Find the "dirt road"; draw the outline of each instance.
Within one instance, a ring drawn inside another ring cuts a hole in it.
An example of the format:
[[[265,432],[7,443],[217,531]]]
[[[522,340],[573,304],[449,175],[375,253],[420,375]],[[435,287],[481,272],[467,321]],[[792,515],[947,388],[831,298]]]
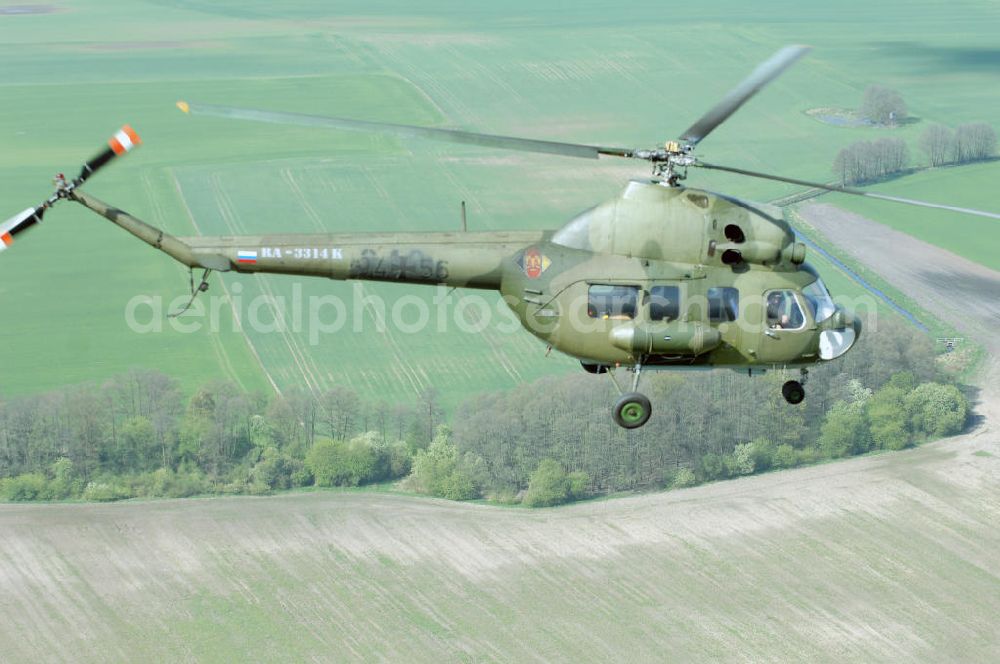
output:
[[[986,347],[991,357],[979,379],[982,396],[976,410],[989,417],[988,426],[994,430],[1000,421],[1000,362],[1000,273],[853,213],[825,204],[808,204],[797,211],[806,222],[824,235],[832,245],[840,248],[873,270],[928,311]]]

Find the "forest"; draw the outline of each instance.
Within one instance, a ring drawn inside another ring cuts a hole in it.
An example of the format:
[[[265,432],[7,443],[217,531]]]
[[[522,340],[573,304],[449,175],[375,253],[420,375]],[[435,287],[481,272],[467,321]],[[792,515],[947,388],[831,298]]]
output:
[[[732,371],[658,373],[645,378],[643,389],[654,403],[654,416],[644,428],[628,431],[616,427],[608,413],[616,395],[607,377],[578,374],[547,378],[509,390],[472,397],[453,413],[442,413],[435,390],[427,388],[413,404],[373,403],[342,387],[317,396],[301,392],[272,395],[243,393],[229,383],[208,384],[186,398],[173,378],[157,372],[136,370],[99,385],[88,384],[40,395],[0,401],[0,500],[116,500],[137,497],[181,497],[206,494],[265,494],[289,488],[378,485],[460,500],[482,498],[499,503],[544,506],[597,495],[678,487],[880,450],[896,450],[963,430],[969,413],[968,398],[940,364],[930,340],[902,323],[881,319],[876,333],[864,335],[854,350],[836,362],[810,369],[805,403],[792,407],[780,396],[781,370],[754,378]]]

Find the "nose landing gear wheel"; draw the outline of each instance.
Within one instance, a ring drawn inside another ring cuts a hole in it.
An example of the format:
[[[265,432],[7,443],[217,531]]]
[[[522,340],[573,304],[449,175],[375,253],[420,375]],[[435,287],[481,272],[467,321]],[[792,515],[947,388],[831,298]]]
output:
[[[805,391],[802,385],[798,381],[790,380],[785,383],[782,387],[782,392],[783,396],[787,402],[794,405],[802,402],[805,397]]]
[[[633,429],[643,426],[650,418],[652,410],[650,401],[645,395],[635,392],[623,394],[616,403],[613,410],[613,420],[620,426],[627,429]]]

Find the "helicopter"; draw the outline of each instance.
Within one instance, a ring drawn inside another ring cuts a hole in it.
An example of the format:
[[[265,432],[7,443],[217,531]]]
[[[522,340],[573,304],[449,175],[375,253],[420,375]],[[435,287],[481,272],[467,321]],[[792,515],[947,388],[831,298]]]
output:
[[[481,146],[591,159],[607,156],[649,161],[653,176],[628,182],[619,195],[579,214],[558,230],[544,231],[299,234],[279,233],[261,236],[175,237],[81,190],[81,185],[107,164],[142,142],[130,126],[123,127],[72,181],[57,175],[55,192],[43,204],[26,210],[0,225],[0,252],[12,245],[14,237],[40,222],[45,211],[60,200],[76,201],[192,270],[191,299],[208,289],[211,272],[262,273],[435,285],[498,291],[524,328],[554,349],[578,359],[587,372],[609,375],[620,394],[611,411],[615,423],[628,430],[643,426],[652,415],[652,404],[638,388],[644,370],[729,368],[752,375],[771,369],[799,369],[800,378],[783,383],[782,396],[791,405],[803,402],[808,366],[842,357],[859,340],[861,319],[835,302],[816,270],[806,262],[806,249],[777,207],[682,185],[690,168],[711,169],[881,200],[998,218],[997,214],[813,182],[705,162],[693,153],[700,142],[754,95],[809,51],[807,46],[785,46],[765,61],[676,139],[652,149],[602,147],[361,120],[178,102],[180,110],[189,114],[436,139]],[[616,377],[618,369],[631,373],[631,382],[623,385]],[[194,270],[204,271],[195,287]]]

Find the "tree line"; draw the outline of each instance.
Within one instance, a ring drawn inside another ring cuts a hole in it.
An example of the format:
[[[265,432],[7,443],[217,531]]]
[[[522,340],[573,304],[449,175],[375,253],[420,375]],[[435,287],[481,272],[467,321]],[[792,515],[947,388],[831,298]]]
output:
[[[908,166],[910,158],[909,150],[904,140],[900,138],[882,138],[872,141],[858,141],[840,150],[834,160],[833,171],[843,185],[878,181],[890,175],[905,170]]]
[[[882,319],[878,333],[863,336],[854,350],[836,363],[811,368],[806,402],[790,407],[780,395],[781,371],[753,379],[727,371],[647,375],[643,388],[655,405],[653,419],[641,429],[626,432],[612,423],[608,411],[616,396],[607,377],[578,374],[551,378],[471,398],[446,420],[434,390],[426,390],[415,403],[390,405],[363,399],[345,387],[318,396],[295,391],[280,395],[247,394],[224,382],[206,385],[186,399],[173,379],[153,371],[134,371],[99,386],[89,385],[0,402],[0,497],[9,500],[112,500],[142,496],[179,497],[202,494],[262,494],[295,487],[355,486],[401,479],[403,488],[456,500],[479,498],[535,506],[551,505],[597,494],[681,486],[882,449],[899,449],[923,440],[960,431],[969,407],[962,393],[939,368],[930,342],[910,328]]]
[[[114,378],[101,385],[82,385],[35,396],[0,401],[0,479],[0,497],[16,500],[77,498],[107,500],[139,496],[181,497],[209,493],[260,493],[301,486],[363,483],[402,476],[409,472],[408,460],[415,450],[427,445],[442,415],[434,389],[425,390],[415,404],[388,404],[360,399],[354,391],[340,387],[317,396],[296,389],[279,396],[243,392],[228,382],[206,384],[187,399],[175,380],[157,371],[136,371]],[[349,448],[341,457],[356,465],[351,473],[330,476],[320,469],[321,451],[331,444]],[[359,456],[374,469],[357,467],[360,447],[371,448],[371,453]]]
[[[905,171],[910,166],[910,150],[902,138],[881,138],[873,141],[857,141],[837,152],[832,167],[833,173],[842,185],[871,183]],[[930,166],[971,163],[993,158],[997,153],[998,140],[995,130],[986,122],[961,124],[953,130],[942,124],[932,124],[921,134],[918,143]],[[898,91],[873,84],[865,90],[858,114],[872,125],[894,126],[908,119],[907,107]]]
[[[901,449],[927,439],[956,433],[964,427],[969,407],[965,396],[939,367],[933,346],[924,336],[907,327],[880,319],[878,334],[864,335],[854,350],[835,363],[810,368],[806,401],[791,408],[780,395],[780,384],[789,378],[778,371],[753,380],[737,372],[653,374],[643,386],[654,404],[654,415],[645,427],[627,432],[610,423],[606,413],[616,394],[608,381],[599,376],[550,378],[509,391],[481,396],[466,404],[462,418],[454,421],[454,436],[462,468],[487,497],[508,502],[531,491],[535,471],[550,459],[568,472],[582,472],[588,479],[588,493],[604,493],[681,486],[868,452],[875,449]]]
[[[959,126],[954,130],[940,124],[932,124],[923,133],[920,139],[920,146],[927,156],[930,166],[970,163],[989,159],[997,154],[997,138],[995,130],[987,123],[967,123]]]

